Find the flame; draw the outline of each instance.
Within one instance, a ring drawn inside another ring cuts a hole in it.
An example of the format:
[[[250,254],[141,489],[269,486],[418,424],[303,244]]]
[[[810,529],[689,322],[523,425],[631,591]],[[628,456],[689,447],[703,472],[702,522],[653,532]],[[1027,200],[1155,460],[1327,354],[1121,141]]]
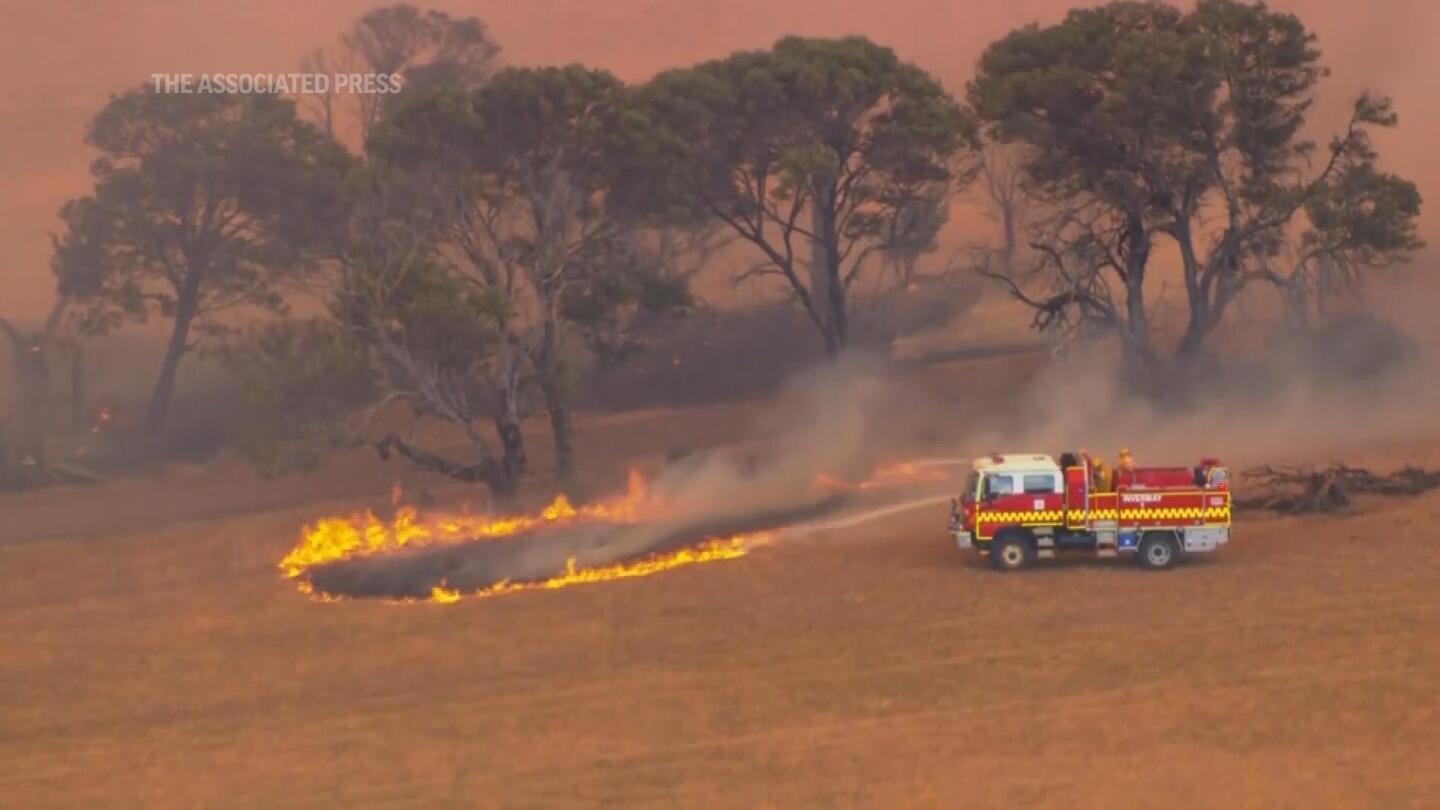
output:
[[[576,508],[562,493],[536,514],[497,517],[462,514],[437,515],[422,519],[413,507],[400,508],[388,524],[370,513],[323,518],[304,528],[301,542],[278,564],[285,577],[295,580],[299,591],[317,602],[340,602],[344,597],[320,591],[302,574],[317,565],[428,543],[500,538],[556,522],[584,519],[631,523],[658,506],[658,499],[648,491],[644,478],[632,469],[625,495]],[[529,590],[553,590],[570,586],[645,576],[693,564],[738,558],[773,539],[775,532],[757,532],[705,539],[695,546],[659,553],[639,559],[589,568],[578,568],[575,557],[568,559],[565,571],[547,579],[521,582],[503,581],[472,593],[463,593],[443,581],[433,587],[428,597],[394,600],[403,603],[452,604],[464,598],[483,598]],[[398,498],[398,487],[391,495]]]
[[[539,589],[551,590],[582,584],[645,576],[688,565],[742,557],[752,548],[770,541],[774,533],[757,532],[707,540],[696,546],[658,554],[635,561],[618,563],[589,569],[577,569],[574,558],[568,559],[566,572],[543,581],[514,583],[502,582],[476,593],[479,598],[524,590]]]
[[[826,489],[846,491],[857,491],[892,487],[925,482],[944,480],[948,477],[944,471],[933,467],[923,466],[914,462],[898,462],[877,467],[871,475],[863,481],[855,482],[846,481],[824,473],[817,475],[815,482],[817,486]]]
[[[331,594],[316,590],[311,582],[307,580],[300,580],[297,584],[299,591],[303,594],[318,602],[336,602],[341,601],[341,597]]]
[[[466,595],[443,584],[434,587],[428,599],[399,600],[409,602],[455,603],[464,598],[484,598],[533,590],[553,590],[579,585],[652,575],[684,566],[743,557],[752,549],[770,542],[776,535],[772,532],[757,532],[708,539],[695,546],[657,554],[637,560],[590,568],[578,568],[574,557],[567,560],[566,572],[544,580],[521,582],[503,581]]]
[[[422,544],[506,537],[552,523],[582,519],[633,522],[645,507],[654,505],[642,475],[632,469],[625,495],[576,508],[562,493],[537,514],[500,517],[464,514],[439,514],[422,518],[414,507],[400,507],[390,522],[383,521],[370,512],[322,518],[304,527],[301,542],[280,561],[279,566],[286,578],[295,579],[314,566]]]
[[[461,596],[459,592],[455,590],[446,588],[442,585],[438,585],[432,588],[431,601],[442,604],[447,604],[456,602],[460,600]]]

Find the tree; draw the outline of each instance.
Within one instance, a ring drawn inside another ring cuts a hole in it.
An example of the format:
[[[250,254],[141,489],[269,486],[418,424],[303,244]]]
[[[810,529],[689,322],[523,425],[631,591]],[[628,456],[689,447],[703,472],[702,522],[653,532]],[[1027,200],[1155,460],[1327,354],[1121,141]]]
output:
[[[901,288],[909,289],[915,283],[920,259],[936,250],[939,235],[949,221],[950,188],[937,184],[897,207],[893,215],[884,220],[875,245],[884,266],[892,274]]]
[[[1017,149],[997,144],[987,144],[980,159],[980,187],[988,204],[986,216],[996,221],[1000,228],[1001,238],[999,246],[991,252],[998,258],[1000,270],[1005,273],[1013,272],[1018,252],[1020,236],[1028,221],[1030,202],[1024,184],[1024,171]]]
[[[457,18],[438,10],[422,10],[405,2],[373,9],[358,19],[340,38],[339,47],[319,49],[305,59],[305,71],[327,75],[360,71],[403,78],[403,89],[411,93],[448,85],[469,90],[479,86],[494,73],[500,50],[482,21],[474,17]],[[305,106],[333,138],[341,124],[342,107],[338,104],[344,95],[354,98],[353,114],[360,141],[364,142],[389,107],[395,104],[399,93],[344,93],[331,84],[322,92],[304,98]]]
[[[143,319],[155,314],[171,320],[170,336],[147,412],[147,426],[153,433],[163,427],[182,359],[221,324],[216,317],[238,308],[284,309],[280,286],[314,268],[314,240],[327,230],[317,219],[336,209],[332,201],[348,163],[343,150],[313,127],[297,119],[292,102],[272,95],[162,94],[145,87],[113,98],[91,123],[86,141],[102,154],[92,165],[93,195],[67,203],[62,213],[68,227],[57,246],[56,267],[62,292],[72,291],[83,322],[94,331],[109,328],[126,318]]]
[[[971,121],[934,78],[865,38],[817,39],[787,37],[766,52],[744,52],[690,68],[663,73],[643,88],[631,119],[637,176],[649,178],[634,190],[657,205],[717,217],[758,250],[764,261],[749,274],[780,277],[821,334],[827,353],[837,355],[849,340],[848,290],[873,252],[889,249],[896,257],[914,256],[935,230],[936,205],[948,183],[969,180],[970,170],[955,173],[956,157],[972,144]]]
[[[624,239],[634,224],[613,202],[609,193],[623,178],[610,128],[625,100],[624,87],[610,73],[575,65],[559,68],[504,70],[476,94],[475,111],[481,124],[480,167],[506,220],[496,233],[506,241],[496,251],[520,267],[533,300],[535,325],[525,343],[550,420],[560,475],[568,475],[574,468],[572,409],[575,370],[567,355],[567,330],[572,322],[583,321],[596,347],[613,346],[619,310],[632,303],[663,305],[684,297],[671,298],[659,276],[635,261]]]
[[[15,460],[28,458],[32,464],[42,468],[47,464],[46,437],[52,415],[51,357],[57,352],[69,352],[73,360],[78,361],[78,346],[63,336],[64,316],[68,301],[62,296],[38,329],[25,330],[5,318],[0,318],[0,335],[4,335],[9,345],[15,392],[12,409],[13,420],[0,419],[0,485],[7,479],[6,468]]]
[[[559,472],[568,475],[574,464],[572,408],[574,368],[567,347],[571,324],[584,320],[585,335],[612,334],[618,311],[632,303],[648,304],[679,299],[656,294],[661,278],[641,279],[645,265],[635,263],[627,239],[637,225],[611,199],[626,165],[617,156],[612,126],[624,99],[624,86],[608,73],[573,65],[564,68],[504,69],[468,98],[453,91],[440,90],[400,107],[374,139],[374,154],[426,176],[434,189],[433,204],[445,226],[448,253],[464,264],[466,280],[506,303],[501,314],[502,376],[498,387],[517,400],[522,368],[531,371],[551,421]],[[597,339],[591,347],[607,346],[612,338]]]
[[[518,419],[496,395],[495,383],[509,359],[502,326],[508,322],[508,302],[493,289],[477,284],[440,253],[445,225],[424,202],[426,183],[389,166],[360,168],[351,179],[345,237],[338,241],[338,271],[333,313],[353,341],[366,348],[377,398],[354,430],[364,436],[374,415],[393,403],[407,408],[413,423],[407,437],[389,431],[373,444],[383,458],[396,452],[421,468],[461,480],[484,482],[499,495],[514,491],[525,464]],[[459,429],[469,444],[471,459],[462,460],[422,445],[418,433],[420,426],[435,420]],[[478,426],[488,418],[493,422],[504,449],[498,459]]]
[[[1415,233],[1421,198],[1413,183],[1379,169],[1369,131],[1397,123],[1388,99],[1365,95],[1356,100],[1348,126],[1312,168],[1315,145],[1302,136],[1315,85],[1324,74],[1314,37],[1295,16],[1232,0],[1201,0],[1190,14],[1158,2],[1120,2],[1072,12],[1057,26],[1021,28],[986,49],[968,93],[971,103],[995,139],[1027,146],[1024,168],[1031,187],[1052,212],[1032,244],[1040,258],[1034,271],[993,273],[1035,311],[1038,329],[1092,324],[1117,333],[1133,368],[1148,386],[1157,387],[1175,370],[1194,369],[1208,337],[1240,294],[1258,282],[1294,297],[1315,280],[1317,267],[1343,268],[1347,277],[1402,261],[1421,244]],[[1157,347],[1146,298],[1151,259],[1160,239],[1177,246],[1189,315],[1171,363]],[[1218,227],[1206,228],[1210,212],[1218,212]]]

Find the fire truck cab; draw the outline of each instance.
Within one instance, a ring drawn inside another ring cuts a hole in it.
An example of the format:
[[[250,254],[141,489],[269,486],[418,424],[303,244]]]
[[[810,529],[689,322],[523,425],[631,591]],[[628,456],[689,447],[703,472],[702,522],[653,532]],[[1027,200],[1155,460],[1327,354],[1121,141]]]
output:
[[[1043,454],[995,454],[975,459],[966,487],[952,502],[949,529],[960,549],[975,548],[1001,571],[1019,570],[1037,559],[1053,558],[1057,552],[1084,551],[1103,558],[1132,553],[1143,567],[1163,570],[1176,564],[1184,554],[1209,552],[1228,542],[1231,519],[1229,473],[1216,459],[1203,459],[1196,467],[1122,467],[1111,475],[1104,465],[1083,453],[1063,453],[1060,461]]]

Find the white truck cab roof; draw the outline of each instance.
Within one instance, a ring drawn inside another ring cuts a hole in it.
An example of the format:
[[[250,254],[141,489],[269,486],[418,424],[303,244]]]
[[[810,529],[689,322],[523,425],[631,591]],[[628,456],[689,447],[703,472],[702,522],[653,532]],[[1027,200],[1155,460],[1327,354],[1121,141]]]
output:
[[[1018,453],[1020,454],[993,454],[975,459],[972,466],[975,472],[982,474],[1016,472],[1060,472],[1060,467],[1052,456],[1041,454]]]

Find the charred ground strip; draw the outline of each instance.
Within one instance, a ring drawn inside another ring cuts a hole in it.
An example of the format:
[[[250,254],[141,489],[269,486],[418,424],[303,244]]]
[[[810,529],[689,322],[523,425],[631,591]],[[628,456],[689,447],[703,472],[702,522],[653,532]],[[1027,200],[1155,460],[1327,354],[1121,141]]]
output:
[[[697,545],[706,539],[769,531],[837,512],[857,502],[853,494],[836,494],[807,504],[750,515],[709,516],[641,524],[577,522],[495,540],[488,539],[430,546],[318,565],[305,575],[317,593],[337,597],[418,599],[429,597],[437,585],[470,593],[504,582],[540,582],[565,572],[571,559],[581,569],[632,561]]]

